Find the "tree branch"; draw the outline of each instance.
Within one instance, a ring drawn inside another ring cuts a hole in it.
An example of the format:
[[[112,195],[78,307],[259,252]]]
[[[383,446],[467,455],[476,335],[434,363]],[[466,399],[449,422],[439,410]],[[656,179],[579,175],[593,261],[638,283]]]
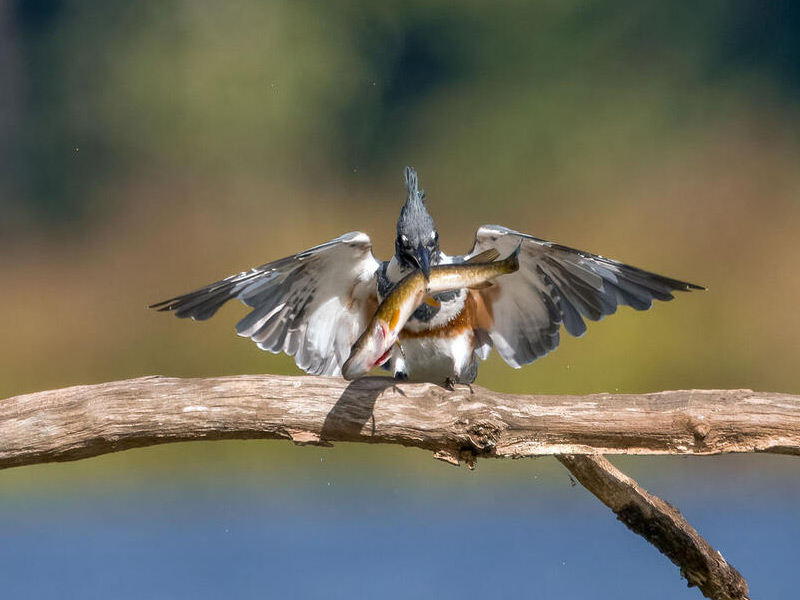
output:
[[[157,376],[15,396],[0,402],[0,468],[47,462],[75,460],[130,448],[179,441],[218,439],[290,439],[296,443],[328,445],[338,441],[400,444],[432,451],[435,457],[454,464],[464,461],[472,467],[477,457],[520,457],[553,454],[591,491],[615,512],[620,520],[678,564],[690,585],[697,585],[707,597],[722,600],[744,600],[747,596],[747,583],[670,505],[651,495],[598,454],[714,454],[730,452],[768,452],[800,455],[800,396],[739,390],[694,390],[635,395],[541,396],[509,395],[461,385],[452,392],[432,384],[397,384],[388,378],[368,378],[349,383],[336,379],[308,377],[248,376],[184,380]]]
[[[677,509],[659,498],[650,494],[621,472],[602,456],[578,455],[558,455],[557,459],[572,473],[579,482],[609,507],[630,530],[642,536],[675,564],[690,586],[697,586],[706,597],[716,600],[747,600],[749,592],[746,579],[688,523]]]
[[[519,457],[558,454],[714,454],[730,452],[766,452],[800,454],[800,397],[746,390],[676,391],[637,395],[538,396],[501,394],[477,387],[458,386],[453,392],[432,384],[397,384],[388,378],[367,378],[348,384],[340,379],[312,377],[246,376],[203,379],[180,379],[155,376],[23,395],[0,401],[0,468],[46,462],[74,460],[125,449],[163,443],[203,439],[291,439],[297,443],[324,444],[337,441],[400,444],[430,450],[439,458],[457,464],[461,459],[471,465],[476,457]]]

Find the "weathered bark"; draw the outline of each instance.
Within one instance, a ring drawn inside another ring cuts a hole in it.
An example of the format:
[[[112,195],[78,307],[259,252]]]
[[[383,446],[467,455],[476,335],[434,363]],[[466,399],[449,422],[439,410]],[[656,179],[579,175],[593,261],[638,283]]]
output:
[[[650,494],[601,456],[579,455],[558,455],[557,459],[566,466],[579,482],[609,507],[630,530],[642,536],[680,568],[681,574],[691,586],[697,586],[706,597],[716,600],[747,600],[749,591],[746,581],[736,569],[726,562],[722,554],[715,550],[683,517],[677,509],[659,498]]]
[[[289,439],[299,444],[328,444],[338,441],[402,444],[432,451],[435,457],[454,464],[464,461],[471,467],[477,457],[520,457],[553,454],[630,528],[647,539],[679,566],[690,585],[698,585],[705,596],[717,600],[746,600],[748,591],[743,577],[687,523],[675,508],[651,495],[613,467],[599,454],[714,454],[730,452],[768,452],[800,455],[800,396],[739,390],[694,390],[635,395],[541,396],[510,395],[460,385],[453,392],[431,384],[399,384],[387,378],[367,378],[347,384],[343,380],[313,377],[246,376],[184,380],[157,376],[22,395],[0,401],[0,468],[55,461],[75,460],[130,448],[177,441],[220,439]]]
[[[460,385],[453,392],[432,384],[398,384],[387,378],[366,378],[349,384],[339,379],[311,377],[241,376],[204,379],[151,377],[33,393],[0,401],[0,468],[44,462],[74,460],[139,446],[187,440],[268,438],[325,444],[338,441],[401,444],[429,450],[445,461],[472,463],[476,457],[517,457],[558,454],[714,454],[730,452],[767,452],[800,454],[800,396],[737,390],[676,391],[637,395],[540,396],[510,395]]]

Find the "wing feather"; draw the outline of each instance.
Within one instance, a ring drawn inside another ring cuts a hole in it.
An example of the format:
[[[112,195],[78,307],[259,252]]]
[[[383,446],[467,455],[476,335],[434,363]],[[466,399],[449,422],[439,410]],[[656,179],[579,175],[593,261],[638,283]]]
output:
[[[473,247],[469,254],[453,259],[459,263],[490,248],[497,249],[501,256],[513,252],[520,243],[520,267],[517,272],[498,278],[490,289],[479,291],[492,314],[493,320],[487,334],[503,359],[511,366],[518,367],[531,362],[553,350],[559,344],[559,330],[562,322],[570,335],[581,336],[587,331],[584,319],[597,320],[614,313],[619,305],[628,305],[637,310],[649,310],[654,300],[671,300],[673,291],[687,291],[705,288],[696,285],[656,274],[597,255],[553,243],[497,225],[485,225],[478,229]],[[488,353],[485,341],[481,347],[483,355]]]
[[[300,368],[312,374],[325,375],[338,375],[351,347],[375,310],[377,303],[376,273],[379,263],[372,254],[370,238],[364,233],[352,232],[305,251],[229,277],[189,293],[156,304],[151,307],[163,311],[170,311],[180,318],[210,319],[226,301],[237,298],[253,309],[235,326],[239,335],[252,339],[260,348],[274,353],[285,352],[293,357]]]

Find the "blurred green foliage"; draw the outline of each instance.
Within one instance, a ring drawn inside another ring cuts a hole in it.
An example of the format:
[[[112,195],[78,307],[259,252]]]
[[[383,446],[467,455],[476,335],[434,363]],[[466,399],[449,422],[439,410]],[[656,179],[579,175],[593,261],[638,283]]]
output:
[[[482,368],[480,385],[516,392],[646,391],[682,387],[745,387],[798,392],[800,261],[800,9],[796,3],[620,1],[395,2],[56,0],[16,0],[0,4],[0,259],[2,331],[0,395],[154,373],[195,376],[251,372],[297,372],[290,358],[262,353],[232,330],[241,307],[228,307],[208,323],[192,324],[146,311],[149,303],[359,228],[372,234],[379,256],[388,256],[402,194],[401,167],[417,166],[447,252],[465,251],[478,224],[496,222],[711,287],[640,315],[628,310],[590,328],[585,340],[565,339],[556,353],[518,372],[494,358]]]
[[[703,132],[750,114],[756,107],[793,109],[800,83],[800,10],[794,4],[655,2],[501,2],[488,9],[481,3],[340,1],[332,3],[238,0],[232,2],[21,0],[4,4],[7,105],[5,122],[10,124],[16,168],[2,188],[3,199],[23,212],[38,206],[41,216],[62,219],[65,214],[92,212],[110,200],[107,186],[155,172],[235,178],[254,173],[266,178],[324,185],[332,178],[344,183],[353,168],[383,180],[410,159],[440,173],[441,182],[467,179],[481,191],[508,191],[524,184],[542,186],[635,162],[640,169],[696,141]]]

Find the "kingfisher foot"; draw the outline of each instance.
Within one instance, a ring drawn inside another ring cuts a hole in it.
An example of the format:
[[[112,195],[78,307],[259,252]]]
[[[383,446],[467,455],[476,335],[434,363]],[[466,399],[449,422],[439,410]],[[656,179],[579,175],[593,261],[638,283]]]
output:
[[[395,384],[398,382],[403,382],[408,380],[408,374],[403,371],[399,371],[394,374],[394,379],[395,383],[391,386],[394,392],[405,397],[407,395]]]
[[[469,390],[471,395],[475,393],[471,383],[467,382],[460,381],[455,377],[449,377],[444,380],[443,387],[449,391],[455,391],[457,385],[465,385]]]

